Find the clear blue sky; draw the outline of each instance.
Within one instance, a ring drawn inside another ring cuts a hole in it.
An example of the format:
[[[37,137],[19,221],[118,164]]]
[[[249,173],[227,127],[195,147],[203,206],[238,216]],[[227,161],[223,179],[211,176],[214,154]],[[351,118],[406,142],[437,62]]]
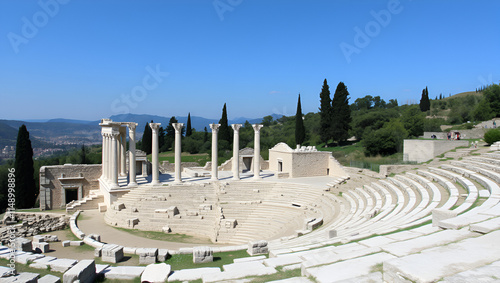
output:
[[[125,112],[166,116],[184,116],[188,114],[219,119],[223,104],[227,103],[229,117],[261,117],[272,113],[295,115],[297,95],[301,93],[303,113],[318,111],[320,90],[324,79],[328,80],[332,95],[338,82],[343,81],[349,89],[351,102],[366,95],[379,96],[386,100],[397,98],[400,103],[419,101],[422,89],[428,86],[430,97],[474,90],[480,85],[500,82],[500,1],[372,0],[358,1],[300,0],[180,0],[176,1],[86,0],[42,0],[38,1],[0,0],[0,119],[31,119],[62,118],[93,120]]]

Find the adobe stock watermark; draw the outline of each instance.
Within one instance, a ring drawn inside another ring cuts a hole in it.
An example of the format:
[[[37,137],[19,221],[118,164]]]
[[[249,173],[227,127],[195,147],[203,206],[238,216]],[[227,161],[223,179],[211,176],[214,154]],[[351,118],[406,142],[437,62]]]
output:
[[[224,20],[224,13],[229,12],[231,12],[244,1],[242,0],[214,0],[212,3],[217,14],[221,22],[222,21]]]
[[[10,32],[6,35],[9,41],[14,52],[17,54],[20,52],[19,47],[23,44],[28,44],[30,39],[33,39],[38,33],[40,29],[44,27],[48,24],[50,19],[55,17],[59,13],[60,9],[60,5],[65,5],[71,0],[39,0],[38,4],[41,9],[33,14],[31,18],[23,17],[21,18],[22,24],[20,34]]]
[[[5,221],[8,222],[7,220],[14,221],[15,203],[15,168],[8,168],[8,186],[7,203],[6,216]],[[16,259],[16,255],[18,248],[15,242],[16,236],[16,228],[12,225],[7,225],[7,233],[9,237],[9,245],[10,250],[8,260],[9,260],[8,267],[9,268],[8,275],[16,275],[16,265],[15,267]]]
[[[493,84],[493,75],[490,73],[487,78],[483,77],[482,75],[478,76],[478,79],[480,83],[476,88],[478,90],[482,88]]]
[[[158,87],[170,73],[166,72],[162,72],[157,64],[154,70],[151,66],[147,66],[145,69],[147,73],[142,80],[142,84],[135,86],[131,89],[130,93],[121,94],[119,98],[115,99],[111,104],[111,110],[116,113],[124,114],[129,113],[131,109],[135,109],[139,104],[138,104],[146,99],[150,91],[152,91]]]
[[[372,39],[379,35],[382,29],[386,27],[390,24],[393,15],[397,15],[403,11],[403,8],[400,4],[400,0],[390,0],[387,4],[387,9],[383,9],[377,12],[372,10],[370,13],[374,19],[366,23],[363,30],[357,26],[354,27],[355,34],[353,40],[353,44],[342,42],[339,46],[342,51],[347,63],[351,63],[351,56],[354,54],[359,54],[363,48],[365,48],[370,44]]]

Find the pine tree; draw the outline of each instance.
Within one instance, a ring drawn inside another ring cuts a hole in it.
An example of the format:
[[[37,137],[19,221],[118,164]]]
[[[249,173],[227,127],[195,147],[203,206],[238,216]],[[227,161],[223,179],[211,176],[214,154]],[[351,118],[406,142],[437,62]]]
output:
[[[301,108],[301,103],[300,94],[299,94],[295,119],[295,141],[297,145],[300,145],[304,142],[305,138],[305,129],[304,125],[303,116]]]
[[[328,84],[325,78],[320,95],[320,137],[322,142],[327,143],[331,139],[330,129],[332,109],[330,93]]]
[[[192,135],[192,131],[191,120],[190,113],[188,113],[188,115],[186,127],[186,132],[185,136],[188,137]]]
[[[19,129],[16,146],[16,151],[14,167],[15,169],[15,204],[17,209],[28,208],[34,207],[37,195],[37,193],[34,175],[33,152],[29,134],[25,125],[23,124]]]
[[[349,94],[345,85],[342,81],[338,84],[332,100],[331,130],[331,135],[334,140],[339,143],[345,141],[349,138],[349,134],[351,118],[351,110],[349,104]]]
[[[223,140],[227,141],[231,146],[231,132],[228,123],[227,113],[226,102],[223,107],[221,120],[220,118],[219,122],[220,126],[219,129],[218,134],[218,138],[219,140]]]
[[[142,148],[141,149],[147,154],[151,154],[152,150],[152,131],[149,125],[149,123],[146,123],[141,143]],[[153,121],[150,122],[153,123]]]

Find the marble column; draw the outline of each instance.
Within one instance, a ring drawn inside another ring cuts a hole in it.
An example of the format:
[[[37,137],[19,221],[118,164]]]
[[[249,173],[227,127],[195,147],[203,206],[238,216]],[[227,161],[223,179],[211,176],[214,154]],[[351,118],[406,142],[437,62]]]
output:
[[[128,124],[129,132],[129,186],[137,186],[136,175],[136,146],[135,135],[135,131],[137,124],[138,123],[130,123]]]
[[[111,188],[115,188],[119,187],[118,184],[118,140],[119,134],[116,134],[112,133],[111,136],[111,165],[110,163],[111,171]]]
[[[218,137],[218,130],[220,126],[220,124],[210,124],[210,127],[212,131],[212,159],[211,163],[212,169],[211,180],[215,181],[218,180],[218,143],[217,145],[218,140],[217,135]]]
[[[107,173],[107,179],[110,180],[111,180],[112,170],[111,172],[112,166],[112,143],[111,134],[107,134]]]
[[[158,132],[159,126],[162,124],[158,123],[149,123],[150,128],[151,126],[152,132],[152,181],[151,185],[156,185],[160,184],[159,179],[159,162],[158,157],[159,153],[158,136]]]
[[[254,139],[254,156],[253,160],[254,168],[253,167],[254,173],[254,179],[261,179],[260,172],[260,130],[263,126],[264,125],[256,124],[252,124],[253,128],[255,132]]]
[[[103,179],[107,179],[107,175],[106,174],[107,170],[106,161],[107,156],[106,145],[107,137],[106,139],[106,134],[102,133],[102,171],[101,178]]]
[[[174,126],[175,132],[175,182],[178,183],[182,182],[181,173],[181,154],[182,150],[181,149],[182,129],[184,125],[183,123],[172,123],[173,128]]]
[[[122,125],[119,130],[120,134],[119,136],[120,138],[120,176],[122,176],[122,177],[127,175],[126,164],[126,129],[127,129],[125,125]]]
[[[239,131],[242,126],[242,124],[232,124],[233,132],[234,130],[233,141],[233,157],[232,162],[233,180],[240,180],[239,173]]]

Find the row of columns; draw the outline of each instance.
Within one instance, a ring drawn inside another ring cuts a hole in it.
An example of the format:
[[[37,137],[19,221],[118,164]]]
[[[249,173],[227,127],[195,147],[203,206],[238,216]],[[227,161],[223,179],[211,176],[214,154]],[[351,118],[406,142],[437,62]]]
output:
[[[136,175],[136,148],[135,131],[138,123],[117,123],[110,120],[105,120],[101,123],[102,129],[103,144],[102,155],[102,179],[111,183],[111,189],[118,187],[118,176],[126,176],[126,129],[129,128],[129,186],[137,186]],[[152,185],[156,185],[160,184],[159,177],[159,155],[158,132],[161,123],[149,123],[152,133]],[[172,123],[175,130],[175,182],[179,183],[182,182],[181,175],[181,142],[183,123]],[[221,124],[209,124],[212,131],[212,180],[218,180],[218,131]],[[239,180],[239,131],[243,124],[231,124],[234,132],[233,147],[233,157],[232,168],[234,180]],[[253,127],[255,133],[254,140],[254,157],[253,163],[254,179],[261,179],[260,172],[260,129],[264,126],[259,124],[254,124]]]
[[[129,149],[131,153],[130,155],[129,166],[130,180],[129,185],[137,185],[135,177],[136,168],[135,163],[135,129],[138,123],[119,123],[113,122],[104,118],[101,124],[102,129],[101,133],[103,138],[102,157],[102,173],[101,178],[105,181],[111,183],[111,189],[119,187],[118,182],[118,176],[127,176],[126,163],[126,134],[127,126],[129,129]]]

